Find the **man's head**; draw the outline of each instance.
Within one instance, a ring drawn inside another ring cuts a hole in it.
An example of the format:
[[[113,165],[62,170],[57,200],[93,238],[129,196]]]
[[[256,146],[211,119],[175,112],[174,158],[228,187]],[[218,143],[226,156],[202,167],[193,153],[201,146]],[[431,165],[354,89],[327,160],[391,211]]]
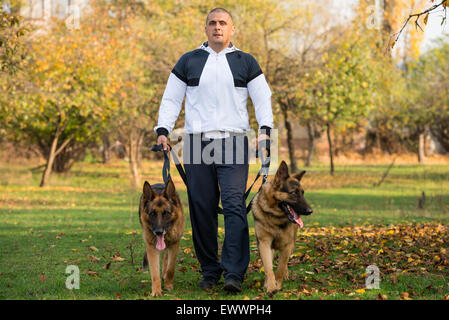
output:
[[[233,22],[232,15],[226,10],[222,8],[215,8],[210,11],[207,17],[205,29],[206,35],[208,39],[208,43],[213,45],[220,46],[220,47],[229,45],[231,37],[234,33],[235,29]]]

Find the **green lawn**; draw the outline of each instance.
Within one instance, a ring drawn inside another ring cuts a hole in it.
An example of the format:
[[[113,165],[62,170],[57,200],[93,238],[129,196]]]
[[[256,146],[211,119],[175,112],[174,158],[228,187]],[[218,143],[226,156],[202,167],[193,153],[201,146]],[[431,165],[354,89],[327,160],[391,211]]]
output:
[[[180,177],[174,172],[175,182],[185,207],[186,228],[176,269],[174,292],[164,292],[162,299],[371,299],[381,298],[438,299],[449,298],[449,256],[446,250],[449,246],[449,165],[395,165],[381,187],[372,187],[381,178],[388,165],[368,166],[338,166],[334,177],[329,176],[327,165],[317,165],[309,169],[303,180],[306,196],[315,211],[312,215],[304,218],[305,228],[299,232],[296,249],[290,260],[290,279],[284,282],[282,291],[270,298],[263,291],[264,276],[255,241],[252,215],[249,216],[252,256],[242,293],[237,295],[225,294],[221,286],[209,293],[204,293],[196,287],[200,277],[192,243],[186,193]],[[106,166],[94,163],[79,163],[68,174],[52,176],[50,187],[38,188],[41,171],[33,172],[25,165],[0,165],[0,299],[152,299],[150,274],[141,272],[140,266],[144,250],[137,209],[140,193],[130,187],[127,163],[123,161]],[[380,289],[365,290],[366,267],[374,263],[380,270]],[[65,286],[68,265],[78,265],[80,272],[80,290],[68,290]],[[162,182],[160,174],[162,163],[144,162],[144,177],[151,183]],[[422,191],[426,194],[425,209],[418,209],[417,205]],[[249,183],[254,177],[259,167],[252,165]],[[221,242],[225,233],[219,229]]]

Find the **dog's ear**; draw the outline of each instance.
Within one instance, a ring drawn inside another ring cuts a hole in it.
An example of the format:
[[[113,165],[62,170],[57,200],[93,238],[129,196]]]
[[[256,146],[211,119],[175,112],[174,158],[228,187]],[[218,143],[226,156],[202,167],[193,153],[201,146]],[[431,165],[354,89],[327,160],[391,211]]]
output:
[[[287,163],[286,165],[285,161],[282,161],[276,173],[274,178],[274,182],[275,186],[280,186],[281,183],[289,177],[288,168]]]
[[[303,176],[306,172],[305,170],[302,171],[293,175],[293,178],[297,179],[298,181],[302,181],[301,180]]]
[[[146,180],[143,187],[143,195],[144,199],[149,200],[153,200],[155,196],[154,192],[151,187],[149,183]]]
[[[176,203],[177,199],[176,189],[172,180],[170,176],[165,186],[164,193],[163,193],[166,198]]]

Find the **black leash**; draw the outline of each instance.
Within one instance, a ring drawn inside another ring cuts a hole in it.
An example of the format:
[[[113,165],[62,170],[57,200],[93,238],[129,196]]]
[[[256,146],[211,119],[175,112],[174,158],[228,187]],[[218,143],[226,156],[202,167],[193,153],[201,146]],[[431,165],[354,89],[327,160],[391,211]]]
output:
[[[179,160],[179,159],[175,153],[176,152],[171,152],[172,148],[171,145],[167,144],[169,146],[170,150],[171,151],[163,150],[163,145],[161,144],[159,145],[154,145],[151,150],[155,152],[161,151],[162,149],[164,156],[164,162],[162,172],[165,185],[170,177],[170,163],[168,155],[168,151],[172,155],[175,165],[182,179],[186,186],[187,188],[187,180],[186,175],[184,169]]]
[[[177,156],[175,152],[172,152],[172,147],[168,144],[170,151],[163,150],[163,145],[162,144],[158,145],[153,145],[151,150],[155,152],[163,151],[164,158],[164,162],[162,172],[164,183],[165,185],[170,177],[170,161],[168,155],[169,152],[172,157],[178,172],[187,188],[188,190],[187,178],[184,169]],[[264,162],[262,159],[262,165],[254,181],[245,193],[244,197],[245,201],[248,197],[254,185],[262,175],[262,183],[258,191],[258,193],[261,189],[263,184],[267,182],[269,168],[270,166],[270,153],[268,150],[268,154]],[[253,197],[249,203],[246,209],[247,215],[250,211],[252,206]],[[219,205],[216,212],[223,215],[223,209]],[[256,159],[258,156],[258,150],[256,150]]]

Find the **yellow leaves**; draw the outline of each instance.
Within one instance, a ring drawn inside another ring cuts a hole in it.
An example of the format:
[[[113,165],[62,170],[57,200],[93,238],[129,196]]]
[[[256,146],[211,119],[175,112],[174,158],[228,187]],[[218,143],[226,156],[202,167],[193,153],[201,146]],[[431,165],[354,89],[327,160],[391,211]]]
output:
[[[191,251],[191,247],[188,247],[183,250],[183,251],[185,254],[189,254]]]
[[[88,249],[92,251],[97,252],[99,251],[96,247],[92,246],[89,246]]]
[[[81,250],[77,249],[70,249],[74,252],[79,252]]]
[[[358,293],[362,294],[365,293],[366,290],[364,289],[356,289],[355,292]]]
[[[385,250],[382,249],[378,250],[378,251],[376,255],[378,256],[382,253],[384,253],[384,251]]]
[[[407,292],[402,292],[400,295],[401,300],[413,300],[409,297],[409,293]]]
[[[125,261],[125,259],[119,256],[115,256],[117,257],[113,257],[113,261],[116,262],[120,262]]]
[[[131,230],[133,231],[128,231],[124,234],[129,235],[133,235],[137,234],[137,231],[135,230]]]
[[[429,14],[430,13],[427,13],[424,18],[424,24],[427,25]]]

